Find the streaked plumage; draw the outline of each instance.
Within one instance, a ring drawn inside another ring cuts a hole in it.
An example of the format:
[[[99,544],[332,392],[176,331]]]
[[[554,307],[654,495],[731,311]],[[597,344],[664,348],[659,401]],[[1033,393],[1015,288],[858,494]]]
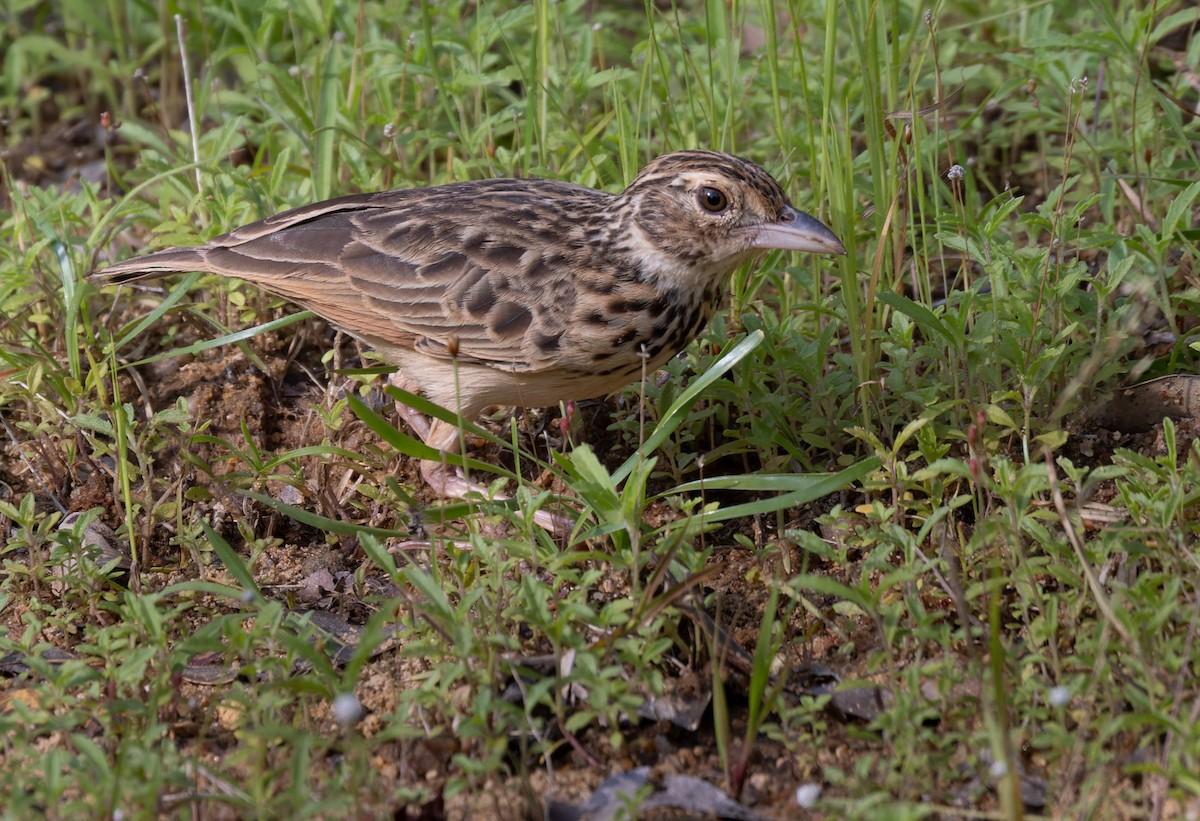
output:
[[[843,254],[842,244],[824,225],[791,207],[781,186],[760,166],[727,154],[696,150],[664,154],[645,167],[622,193],[616,195],[560,181],[500,179],[344,197],[291,210],[235,230],[199,247],[169,249],[108,267],[97,276],[117,282],[175,272],[202,271],[246,279],[309,309],[375,348],[399,368],[399,384],[471,419],[490,405],[544,406],[611,393],[661,364],[698,335],[722,300],[728,278],[738,265],[767,248]],[[448,450],[455,446],[455,429],[440,422],[425,427],[407,415],[428,444]]]

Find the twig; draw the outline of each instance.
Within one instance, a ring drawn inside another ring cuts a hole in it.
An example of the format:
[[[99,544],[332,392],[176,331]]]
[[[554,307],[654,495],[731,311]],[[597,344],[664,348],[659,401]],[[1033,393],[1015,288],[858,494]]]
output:
[[[183,16],[177,13],[174,17],[176,25],[185,92],[192,148],[195,176],[198,193],[202,193],[202,182],[200,164],[198,128],[190,70],[185,47]]]
[[[1097,607],[1107,623],[1126,641],[1139,656],[1141,655],[1140,645],[1117,616],[1094,570],[1088,561],[1085,552],[1072,524],[1061,491],[1052,453],[1047,448],[1045,456],[1052,499],[1068,542],[1074,551]]]

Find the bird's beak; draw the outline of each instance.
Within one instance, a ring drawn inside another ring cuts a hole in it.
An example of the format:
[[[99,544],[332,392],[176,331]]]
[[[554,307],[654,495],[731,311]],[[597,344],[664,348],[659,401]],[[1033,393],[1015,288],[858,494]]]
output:
[[[829,228],[813,217],[790,206],[786,205],[778,222],[759,225],[747,230],[749,235],[751,247],[759,249],[773,249],[814,253],[844,255],[846,251],[840,240]]]

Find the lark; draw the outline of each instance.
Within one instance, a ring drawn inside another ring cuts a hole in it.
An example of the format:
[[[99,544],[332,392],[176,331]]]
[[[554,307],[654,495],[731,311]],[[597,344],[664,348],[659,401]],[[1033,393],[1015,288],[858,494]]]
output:
[[[843,245],[828,227],[791,205],[782,187],[767,171],[749,160],[704,149],[666,153],[646,165],[618,195],[549,179],[491,179],[343,197],[290,210],[234,230],[203,245],[167,249],[110,266],[95,276],[111,283],[193,270],[243,279],[305,307],[370,346],[398,369],[392,382],[470,420],[492,406],[542,407],[609,394],[652,372],[699,335],[721,303],[731,274],[742,264],[769,249],[844,255]],[[460,439],[456,426],[397,403],[402,417],[425,443],[445,453],[456,453]],[[441,460],[421,463],[424,480],[441,496],[460,497],[481,489]]]

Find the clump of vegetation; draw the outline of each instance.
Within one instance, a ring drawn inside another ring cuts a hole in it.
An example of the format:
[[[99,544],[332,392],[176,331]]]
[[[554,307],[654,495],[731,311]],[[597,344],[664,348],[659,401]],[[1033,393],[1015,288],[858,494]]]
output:
[[[13,5],[0,30],[3,158],[0,259],[3,576],[0,580],[0,803],[9,817],[153,817],[186,809],[215,817],[519,817],[552,800],[580,803],[609,776],[652,764],[640,801],[676,773],[704,780],[765,817],[869,818],[960,814],[1170,818],[1200,813],[1196,674],[1200,460],[1190,394],[1198,313],[1197,7],[1182,3],[1082,8],[1061,2],[953,7],[794,2],[645,4],[316,3],[274,6],[223,0],[173,16],[141,3]],[[420,444],[389,419],[382,364],[304,313],[245,284],[192,275],[148,288],[99,289],[85,277],[93,268],[154,246],[193,244],[282,209],[346,193],[489,177],[548,176],[618,191],[651,156],[688,146],[729,150],[763,164],[846,241],[845,259],[774,255],[734,276],[729,306],[686,353],[617,397],[465,425],[473,473],[510,501],[436,501],[415,473]],[[563,540],[530,524],[534,509],[576,510],[581,524]]]

